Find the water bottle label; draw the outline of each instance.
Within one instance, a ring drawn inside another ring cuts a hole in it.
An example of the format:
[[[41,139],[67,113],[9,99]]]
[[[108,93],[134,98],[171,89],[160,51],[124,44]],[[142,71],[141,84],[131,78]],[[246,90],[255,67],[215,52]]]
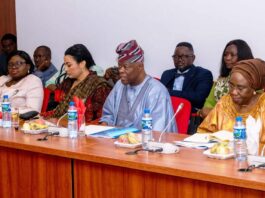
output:
[[[236,128],[238,129],[234,129],[234,139],[246,139],[246,129],[244,128],[240,128],[242,129]]]
[[[69,121],[73,121],[77,120],[77,111],[68,111],[68,119]]]
[[[11,112],[10,103],[2,103],[2,112]]]
[[[148,120],[142,120],[142,129],[145,130],[152,130],[152,120],[150,119]]]

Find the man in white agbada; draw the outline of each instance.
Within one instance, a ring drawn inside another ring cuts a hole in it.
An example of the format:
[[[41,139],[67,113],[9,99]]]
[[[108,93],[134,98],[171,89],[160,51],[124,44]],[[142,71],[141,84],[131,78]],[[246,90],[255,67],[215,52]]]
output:
[[[153,120],[153,131],[163,131],[166,127],[173,116],[174,112],[173,111],[169,94],[167,90],[158,80],[154,79],[145,73],[143,61],[144,60],[143,51],[136,41],[132,40],[127,43],[123,43],[118,46],[116,50],[118,54],[118,63],[120,79],[116,84],[104,104],[102,116],[100,120],[102,124],[125,127],[135,127],[141,130],[141,120],[145,109],[149,109]],[[171,132],[178,132],[174,118],[166,131]]]

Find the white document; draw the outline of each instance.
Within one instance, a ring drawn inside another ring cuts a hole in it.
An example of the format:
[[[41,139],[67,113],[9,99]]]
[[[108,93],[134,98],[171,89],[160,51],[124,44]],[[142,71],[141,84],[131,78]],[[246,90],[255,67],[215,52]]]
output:
[[[104,131],[109,129],[116,128],[114,127],[109,126],[95,125],[87,125],[85,128],[85,134],[87,135],[91,135],[98,132]]]
[[[265,163],[265,157],[263,156],[258,156],[248,155],[248,157],[247,157],[249,165],[253,165],[257,166]]]
[[[229,141],[233,141],[234,137],[233,139],[233,132],[223,130],[210,134],[211,137],[212,135],[212,137],[217,139],[218,140],[223,141],[227,140]]]
[[[193,135],[189,137],[184,139],[184,141],[190,142],[201,143],[207,143],[213,140],[214,141],[223,141],[227,140],[229,141],[233,141],[233,133],[228,131],[223,130],[213,133],[196,133]]]
[[[189,142],[204,143],[208,143],[209,141],[209,137],[210,133],[196,133],[192,135],[187,138],[184,139],[184,141]]]
[[[254,119],[250,114],[246,120],[246,131],[247,139],[246,141],[248,150],[248,154],[251,155],[258,155],[259,149],[259,139],[262,126],[262,123],[260,118],[256,119],[258,120]]]
[[[186,148],[202,149],[208,149],[214,146],[215,143],[216,145],[215,141],[214,143],[198,143],[194,142],[180,141],[174,141],[174,142],[177,146],[188,147]]]

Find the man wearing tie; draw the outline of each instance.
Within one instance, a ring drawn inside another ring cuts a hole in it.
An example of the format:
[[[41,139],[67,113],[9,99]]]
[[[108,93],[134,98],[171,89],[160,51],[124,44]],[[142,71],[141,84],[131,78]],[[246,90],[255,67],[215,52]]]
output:
[[[187,42],[182,42],[177,45],[175,51],[172,57],[174,62],[175,68],[163,72],[161,79],[161,81],[167,88],[171,96],[175,96],[179,97],[184,98],[190,101],[192,106],[192,111],[194,114],[197,110],[202,108],[204,104],[205,100],[209,93],[211,89],[213,82],[213,78],[212,73],[208,70],[193,64],[195,57],[192,45]]]

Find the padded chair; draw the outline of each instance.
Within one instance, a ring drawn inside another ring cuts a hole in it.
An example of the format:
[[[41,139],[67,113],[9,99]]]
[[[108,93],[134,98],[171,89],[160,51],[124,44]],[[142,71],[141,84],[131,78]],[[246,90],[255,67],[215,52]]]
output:
[[[59,103],[60,102],[62,98],[62,94],[63,92],[61,90],[57,89],[54,91],[49,90],[48,88],[44,88],[44,94],[42,108],[41,112],[46,112],[50,101],[50,96],[52,92],[54,95],[54,101]]]
[[[176,119],[176,123],[178,128],[178,133],[183,134],[187,134],[189,123],[191,112],[191,103],[187,100],[186,99],[174,96],[171,96],[171,100],[174,112],[176,112],[177,109],[181,102],[182,103],[185,105],[183,107],[176,116],[175,119]]]
[[[160,81],[160,78],[156,77],[152,77],[155,79],[159,81]]]
[[[44,90],[44,94],[42,108],[41,112],[45,112],[47,109],[49,101],[51,91],[47,88],[44,88],[43,92]]]

